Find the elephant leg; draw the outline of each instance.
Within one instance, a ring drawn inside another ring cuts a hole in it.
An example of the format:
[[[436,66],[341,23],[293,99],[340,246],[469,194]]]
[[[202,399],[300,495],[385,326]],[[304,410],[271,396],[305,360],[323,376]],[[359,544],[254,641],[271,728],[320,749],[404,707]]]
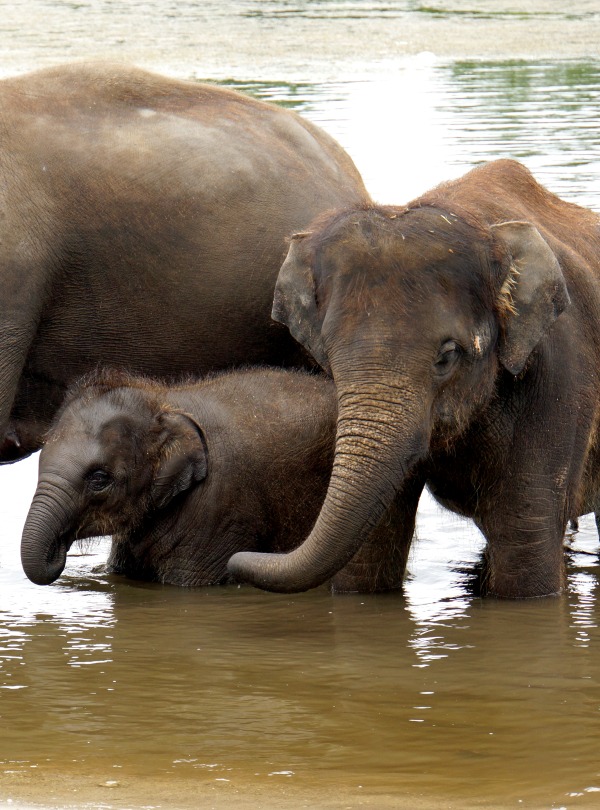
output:
[[[567,523],[566,508],[566,493],[562,490],[557,491],[556,477],[530,473],[512,477],[509,486],[505,484],[501,500],[478,517],[477,522],[487,540],[482,581],[483,593],[506,598],[522,598],[543,596],[559,593],[563,587],[565,576],[563,542]]]
[[[416,516],[419,500],[425,481],[415,476],[403,486],[396,496],[378,524],[353,558],[331,581],[331,589],[333,593],[348,593],[353,592],[368,593],[383,592],[402,588],[408,557],[415,528]]]

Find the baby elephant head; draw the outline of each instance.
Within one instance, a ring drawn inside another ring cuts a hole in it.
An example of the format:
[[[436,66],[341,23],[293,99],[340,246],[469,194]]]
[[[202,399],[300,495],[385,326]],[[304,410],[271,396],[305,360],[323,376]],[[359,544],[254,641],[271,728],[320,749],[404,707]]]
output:
[[[21,555],[24,570],[29,579],[38,584],[49,584],[59,577],[65,566],[67,552],[74,540],[131,531],[155,510],[163,509],[176,497],[206,477],[207,465],[204,437],[199,427],[187,413],[162,408],[155,396],[140,386],[109,388],[100,384],[84,383],[80,389],[68,398],[49,433],[40,456],[38,485],[27,518],[22,536]]]

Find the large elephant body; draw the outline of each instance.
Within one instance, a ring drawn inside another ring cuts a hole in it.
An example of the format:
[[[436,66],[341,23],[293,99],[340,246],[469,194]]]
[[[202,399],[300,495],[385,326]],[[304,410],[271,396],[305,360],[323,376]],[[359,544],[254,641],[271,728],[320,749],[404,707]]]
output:
[[[540,186],[521,164],[505,160],[492,162],[434,190],[406,206],[348,210],[317,221],[293,241],[279,276],[273,313],[335,378],[339,408],[335,462],[326,499],[313,531],[300,547],[287,555],[236,554],[229,563],[235,577],[275,591],[305,590],[330,577],[353,556],[380,570],[390,565],[386,551],[364,543],[374,525],[392,508],[399,522],[393,566],[408,555],[419,497],[426,483],[444,505],[475,520],[487,540],[483,584],[486,592],[506,597],[531,597],[559,592],[564,583],[563,537],[568,520],[598,508],[600,485],[600,216],[562,200]]]
[[[274,283],[286,249],[285,238],[324,210],[364,202],[368,196],[352,161],[331,137],[293,113],[218,87],[170,79],[132,68],[94,63],[63,66],[0,81],[0,462],[22,457],[36,449],[70,382],[101,363],[167,379],[247,363],[293,365],[310,363],[284,328],[270,320]]]

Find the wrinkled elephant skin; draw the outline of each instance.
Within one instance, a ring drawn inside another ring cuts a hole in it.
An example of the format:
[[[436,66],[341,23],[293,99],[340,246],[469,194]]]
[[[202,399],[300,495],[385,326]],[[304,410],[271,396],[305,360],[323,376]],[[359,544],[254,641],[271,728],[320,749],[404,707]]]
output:
[[[333,458],[337,405],[333,381],[323,376],[289,370],[263,369],[222,374],[197,383],[168,387],[147,379],[130,377],[112,371],[89,377],[69,391],[40,455],[38,486],[23,530],[22,557],[25,573],[37,584],[49,584],[63,572],[68,549],[76,539],[99,535],[113,535],[109,570],[133,578],[194,587],[227,581],[226,562],[236,550],[288,551],[300,542],[313,525],[325,495]]]
[[[440,503],[475,521],[486,539],[484,591],[502,597],[531,597],[558,593],[564,585],[563,537],[568,520],[597,508],[600,472],[600,376],[600,218],[593,212],[561,200],[539,185],[524,166],[505,160],[488,163],[402,207],[375,207],[342,212],[320,219],[292,241],[276,287],[273,313],[335,378],[339,408],[335,462],[325,503],[311,534],[299,548],[286,555],[237,554],[229,563],[235,578],[277,591],[305,590],[330,577],[352,557],[359,559],[373,525],[392,508],[398,521],[397,559],[407,559],[420,491],[427,484]],[[380,568],[388,565],[389,549],[381,549]]]
[[[12,461],[37,449],[71,381],[103,364],[167,380],[243,364],[310,365],[307,355],[270,316],[275,280],[287,248],[286,238],[321,212],[340,206],[359,204],[368,197],[357,171],[341,147],[318,128],[293,113],[222,88],[170,79],[121,65],[75,63],[0,81],[0,346],[0,461]]]

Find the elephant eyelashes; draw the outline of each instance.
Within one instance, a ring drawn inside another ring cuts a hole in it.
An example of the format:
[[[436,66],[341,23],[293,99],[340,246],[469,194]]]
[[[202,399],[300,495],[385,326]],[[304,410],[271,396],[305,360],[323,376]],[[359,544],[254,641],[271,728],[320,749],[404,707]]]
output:
[[[95,492],[99,492],[107,488],[112,483],[113,479],[109,473],[101,469],[97,469],[89,472],[86,477],[87,484],[90,489]]]
[[[437,375],[441,377],[447,376],[454,367],[463,352],[461,348],[454,340],[448,340],[441,347],[437,358],[434,363],[434,368]]]

